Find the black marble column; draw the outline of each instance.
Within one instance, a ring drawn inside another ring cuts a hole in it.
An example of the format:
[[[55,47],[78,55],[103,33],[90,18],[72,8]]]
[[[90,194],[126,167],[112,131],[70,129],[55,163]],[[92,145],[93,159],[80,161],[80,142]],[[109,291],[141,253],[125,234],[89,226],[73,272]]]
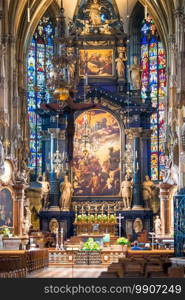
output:
[[[141,160],[140,137],[141,136],[138,135],[134,136],[134,163],[133,161],[134,166],[134,170],[133,187],[133,195],[132,208],[135,209],[143,209],[142,191],[141,174]]]

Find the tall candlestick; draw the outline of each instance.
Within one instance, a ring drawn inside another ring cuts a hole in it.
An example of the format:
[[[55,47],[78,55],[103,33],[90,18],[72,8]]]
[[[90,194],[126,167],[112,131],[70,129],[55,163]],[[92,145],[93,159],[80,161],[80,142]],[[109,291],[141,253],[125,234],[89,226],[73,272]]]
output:
[[[147,5],[145,5],[145,21],[147,19],[148,11]]]
[[[27,14],[28,24],[30,21],[30,1],[28,0]]]

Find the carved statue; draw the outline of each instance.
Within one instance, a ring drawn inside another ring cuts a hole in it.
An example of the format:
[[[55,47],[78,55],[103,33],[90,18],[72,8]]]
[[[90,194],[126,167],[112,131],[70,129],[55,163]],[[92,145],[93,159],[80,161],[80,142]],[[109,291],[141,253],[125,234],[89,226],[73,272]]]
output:
[[[154,227],[155,235],[157,236],[161,234],[161,221],[159,217],[160,216],[156,216],[156,218],[154,222]]]
[[[23,235],[28,235],[31,224],[32,226],[31,221],[31,213],[29,207],[25,207],[25,217],[23,223]]]
[[[83,35],[89,34],[90,32],[91,25],[90,25],[88,20],[83,20],[85,21],[81,20],[79,21],[84,24],[83,31],[80,33]]]
[[[98,2],[98,0],[93,0],[92,5],[91,3],[90,8],[85,10],[85,12],[89,12],[89,16],[91,21],[93,25],[100,25],[102,23],[101,20],[101,16],[100,12],[102,7]]]
[[[69,211],[70,209],[72,195],[73,191],[72,184],[69,182],[67,174],[65,177],[64,175],[64,182],[61,183],[60,186],[61,195],[59,203],[60,209],[64,211]]]
[[[106,24],[102,25],[102,28],[100,30],[101,34],[111,34],[111,28],[108,23],[104,23]]]
[[[126,174],[125,179],[121,184],[121,197],[123,198],[124,208],[129,209],[131,208],[132,192],[132,185],[133,185],[132,181],[129,181],[128,178],[128,174],[127,176]]]
[[[130,80],[134,90],[139,90],[141,87],[141,68],[139,64],[138,65],[138,60],[137,56],[134,56],[134,63],[130,68]]]
[[[125,56],[123,52],[120,52],[118,56],[119,57],[115,59],[116,65],[116,67],[118,78],[124,78],[125,74],[125,67],[124,63],[127,59],[126,53]]]
[[[41,198],[42,208],[48,208],[49,202],[49,198],[50,184],[47,180],[45,174],[43,174],[42,179],[42,181],[38,180],[38,182],[42,185],[41,190]]]
[[[74,61],[69,64],[70,80],[72,80],[74,79],[75,71],[75,67],[76,61]]]
[[[143,199],[145,204],[144,205],[145,208],[151,208],[151,204],[153,192],[154,184],[150,179],[148,175],[145,176],[145,181],[143,183]]]
[[[4,171],[4,163],[5,157],[3,144],[2,143],[0,139],[0,175],[2,175]]]

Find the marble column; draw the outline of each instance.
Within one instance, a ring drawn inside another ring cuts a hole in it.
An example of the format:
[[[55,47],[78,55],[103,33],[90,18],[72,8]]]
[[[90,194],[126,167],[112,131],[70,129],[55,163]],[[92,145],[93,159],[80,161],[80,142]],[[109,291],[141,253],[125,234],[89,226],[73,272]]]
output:
[[[25,191],[26,185],[21,180],[19,181],[18,179],[14,185],[15,196],[14,209],[14,234],[18,236],[22,236],[23,230],[24,211],[24,205]]]
[[[165,183],[161,183],[160,186],[160,210],[161,228],[161,232],[162,236],[169,236],[171,233],[171,211],[170,194],[170,190],[173,186],[171,184]]]
[[[139,209],[143,209],[142,191],[141,174],[141,142],[140,140],[141,136],[142,128],[131,128],[126,130],[126,134],[130,134],[128,135],[132,136],[133,144],[133,153],[134,151],[133,160],[133,193],[132,208],[135,210]]]

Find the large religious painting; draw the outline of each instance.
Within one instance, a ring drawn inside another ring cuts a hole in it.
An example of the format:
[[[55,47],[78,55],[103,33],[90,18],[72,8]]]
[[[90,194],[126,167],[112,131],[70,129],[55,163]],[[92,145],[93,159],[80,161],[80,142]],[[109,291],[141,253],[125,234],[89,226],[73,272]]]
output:
[[[118,195],[120,190],[120,166],[121,144],[120,128],[118,122],[112,114],[103,110],[94,109],[82,113],[77,118],[75,124],[74,152],[73,171],[74,196],[109,196]]]
[[[11,193],[8,189],[4,189],[0,191],[0,226],[1,226],[5,225],[9,227],[13,227],[13,202],[12,198]]]
[[[113,50],[111,49],[90,49],[82,50],[81,48],[80,53],[80,76],[85,76],[85,75],[89,76],[104,77],[108,77],[113,76]]]

